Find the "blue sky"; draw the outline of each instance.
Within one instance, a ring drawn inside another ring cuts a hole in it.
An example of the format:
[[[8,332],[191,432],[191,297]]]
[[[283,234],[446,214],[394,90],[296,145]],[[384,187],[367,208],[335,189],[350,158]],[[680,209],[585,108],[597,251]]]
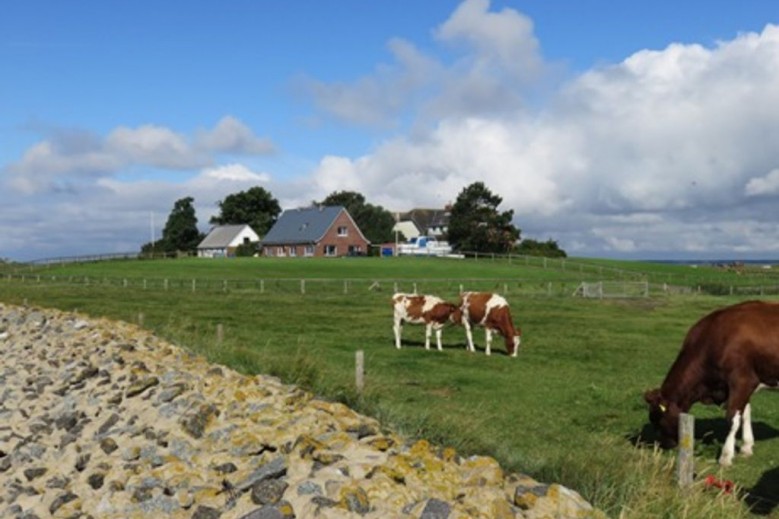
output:
[[[261,184],[287,209],[320,200],[335,190],[354,190],[390,210],[444,206],[473,181],[483,181],[512,210],[525,238],[555,239],[570,255],[635,258],[779,258],[779,145],[779,9],[772,0],[619,2],[527,0],[221,1],[8,1],[1,1],[0,38],[0,257],[18,260],[138,250],[156,227],[157,236],[176,199],[193,195],[202,231],[225,196]]]

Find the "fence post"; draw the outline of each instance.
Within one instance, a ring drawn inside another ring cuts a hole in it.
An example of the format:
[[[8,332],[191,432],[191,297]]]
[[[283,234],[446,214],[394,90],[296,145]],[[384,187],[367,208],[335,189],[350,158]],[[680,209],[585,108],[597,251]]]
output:
[[[264,280],[260,280],[260,293],[263,294],[264,292]]]
[[[169,281],[166,277],[164,280],[164,289],[166,292],[169,288]]]
[[[223,341],[224,335],[223,325],[220,322],[218,325],[217,323],[216,333],[216,337],[217,345],[221,345]]]
[[[364,388],[364,354],[363,350],[358,350],[355,354],[355,383],[357,391],[361,393]]]
[[[679,426],[678,431],[679,441],[677,465],[677,477],[678,483],[681,488],[688,488],[692,485],[694,476],[694,455],[693,451],[694,445],[694,419],[693,415],[685,413],[681,413],[679,417]]]
[[[144,323],[144,314],[141,312],[139,312],[138,315],[137,320],[138,318],[138,325],[139,327],[143,327]]]
[[[345,280],[344,283],[343,292],[345,296],[348,292],[348,281]]]
[[[413,284],[413,293],[416,294],[417,294],[417,285],[415,281]]]
[[[301,294],[305,294],[305,280],[301,278],[300,285]]]
[[[195,292],[196,290],[196,279],[193,278],[192,281],[192,292]]]

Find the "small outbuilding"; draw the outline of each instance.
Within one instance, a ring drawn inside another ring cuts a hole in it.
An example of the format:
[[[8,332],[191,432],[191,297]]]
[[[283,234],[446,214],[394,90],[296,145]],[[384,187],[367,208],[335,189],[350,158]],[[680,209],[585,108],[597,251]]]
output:
[[[317,206],[313,207],[285,210],[261,242],[264,255],[278,257],[326,257],[355,256],[367,254],[370,244],[344,206]]]
[[[260,241],[258,234],[247,224],[242,224],[238,225],[225,225],[213,227],[209,233],[197,247],[197,256],[209,258],[224,257],[230,257],[235,256],[236,249],[241,245],[247,245],[251,243],[256,243]]]

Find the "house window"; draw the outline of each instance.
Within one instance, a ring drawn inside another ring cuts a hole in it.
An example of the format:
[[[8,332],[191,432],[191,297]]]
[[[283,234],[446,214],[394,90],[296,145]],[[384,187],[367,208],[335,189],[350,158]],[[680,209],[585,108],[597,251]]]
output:
[[[325,245],[324,248],[324,252],[325,256],[336,256],[337,252],[337,247],[334,245]]]
[[[345,226],[339,226],[337,229],[337,234],[339,237],[343,237],[348,236],[348,228]]]
[[[304,251],[304,255],[308,257],[310,256],[314,256],[314,246],[312,245],[306,245]]]
[[[277,250],[277,256],[282,257],[285,255],[284,252],[284,248],[282,247],[278,247]]]
[[[289,256],[292,257],[296,257],[297,255],[297,247],[295,246],[293,246],[289,248]]]

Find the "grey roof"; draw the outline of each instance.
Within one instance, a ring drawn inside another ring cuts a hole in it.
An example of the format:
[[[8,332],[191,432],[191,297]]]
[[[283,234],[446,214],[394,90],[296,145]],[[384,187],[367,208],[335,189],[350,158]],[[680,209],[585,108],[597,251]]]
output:
[[[205,238],[197,247],[199,249],[213,249],[226,248],[233,240],[247,225],[245,224],[239,224],[237,225],[226,225],[214,227]]]
[[[262,240],[262,244],[278,244],[283,245],[287,244],[316,243],[321,240],[336,218],[345,208],[341,206],[323,206],[321,207],[305,208],[285,210]]]

